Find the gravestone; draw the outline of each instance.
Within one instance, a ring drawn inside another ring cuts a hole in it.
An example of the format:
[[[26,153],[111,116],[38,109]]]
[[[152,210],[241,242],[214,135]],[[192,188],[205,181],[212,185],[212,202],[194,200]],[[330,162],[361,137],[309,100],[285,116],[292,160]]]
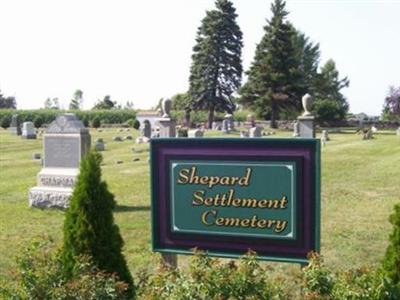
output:
[[[373,133],[371,129],[365,129],[367,130],[363,130],[363,140],[369,140],[373,138]]]
[[[249,129],[249,136],[250,138],[254,138],[261,137],[262,135],[262,129],[264,128],[257,126],[255,127],[253,127]]]
[[[102,138],[98,138],[95,142],[95,146],[94,147],[96,151],[103,151],[105,150],[105,146],[104,142]]]
[[[22,138],[31,139],[36,139],[36,131],[33,123],[31,122],[24,122],[22,128]]]
[[[170,117],[170,113],[172,104],[172,101],[169,99],[164,99],[162,102],[162,109],[163,113],[162,118],[157,119],[156,123],[159,127],[159,137],[164,138],[175,137],[176,133],[176,124],[174,120]]]
[[[204,133],[205,132],[198,128],[197,129],[193,129],[188,131],[188,137],[191,138],[198,138],[203,137]]]
[[[325,145],[327,141],[331,140],[330,139],[328,133],[328,131],[326,130],[322,130],[321,140],[323,145]]]
[[[57,117],[50,125],[47,129],[43,137],[44,152],[43,167],[37,176],[37,186],[30,189],[29,194],[29,205],[42,208],[64,208],[68,207],[70,198],[79,172],[79,163],[90,148],[90,138],[89,131],[77,117],[73,114],[65,114]]]
[[[113,139],[113,141],[116,141],[121,142],[122,141],[122,137],[120,136],[114,136]]]
[[[310,111],[312,105],[313,99],[310,94],[305,94],[302,98],[302,102],[304,110],[303,114],[297,118],[298,122],[299,130],[299,137],[306,138],[315,138],[315,122],[314,117]]]
[[[230,132],[229,125],[228,127],[228,122],[225,118],[222,122],[222,133],[229,134]]]
[[[248,114],[246,120],[246,122],[244,124],[245,127],[249,129],[253,127],[255,127],[255,118],[253,114]]]
[[[296,120],[293,124],[293,135],[294,137],[298,137],[300,135],[299,130],[299,122],[297,121]]]
[[[322,137],[325,141],[329,141],[330,140],[329,135],[327,130],[322,130]]]
[[[233,115],[231,114],[226,114],[224,118],[225,121],[226,119],[228,131],[234,130],[234,124]]]
[[[21,131],[20,122],[17,114],[13,114],[12,117],[10,127],[9,129],[11,133],[17,135],[21,135]]]
[[[396,132],[397,136],[400,136],[400,128],[399,126]]]
[[[143,123],[144,126],[142,132],[141,131],[142,136],[147,138],[150,139],[151,137],[151,126],[150,121],[146,120]]]

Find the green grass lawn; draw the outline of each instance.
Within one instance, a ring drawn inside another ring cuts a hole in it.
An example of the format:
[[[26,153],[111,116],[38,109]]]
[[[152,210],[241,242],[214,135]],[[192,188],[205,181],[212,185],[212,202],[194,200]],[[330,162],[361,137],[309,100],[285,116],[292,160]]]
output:
[[[363,141],[360,135],[349,132],[345,134],[330,134],[331,140],[322,150],[322,228],[321,251],[328,266],[335,270],[353,268],[366,264],[377,264],[383,256],[391,228],[388,218],[395,203],[400,203],[400,139],[392,132],[384,132],[377,134],[373,140]],[[28,189],[36,185],[36,176],[41,168],[40,162],[32,159],[32,152],[42,152],[42,139],[34,140],[24,140],[0,128],[0,277],[6,278],[15,267],[14,257],[19,247],[37,235],[48,234],[57,241],[61,242],[64,212],[57,210],[41,210],[28,207]],[[108,184],[110,191],[115,195],[118,206],[115,212],[115,217],[125,241],[124,253],[133,273],[142,268],[152,269],[157,262],[157,255],[151,252],[149,180],[148,145],[135,145],[134,141],[112,142],[112,136],[132,134],[136,138],[137,132],[133,129],[129,132],[120,132],[116,129],[105,129],[101,132],[91,130],[92,140],[102,136],[106,143],[106,149],[104,153],[103,178]],[[289,268],[294,270],[299,267],[276,263],[269,263],[271,269],[280,272]],[[290,132],[277,132],[277,136],[282,138],[290,136]],[[180,257],[181,264],[186,265],[187,257]],[[219,135],[215,131],[206,135]],[[123,164],[117,164],[116,160],[122,160]],[[239,136],[238,132],[228,136]],[[139,157],[139,161],[132,160]]]

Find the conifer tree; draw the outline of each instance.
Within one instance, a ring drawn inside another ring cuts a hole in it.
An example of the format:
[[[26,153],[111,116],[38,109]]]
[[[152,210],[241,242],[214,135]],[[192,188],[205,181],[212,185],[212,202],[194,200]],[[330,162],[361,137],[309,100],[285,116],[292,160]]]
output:
[[[314,107],[318,119],[330,121],[331,120],[340,120],[344,119],[349,108],[349,104],[344,96],[341,92],[342,88],[348,87],[350,83],[347,77],[340,79],[338,69],[337,71],[335,62],[330,58],[321,69],[316,78],[314,86],[314,90],[315,100]]]
[[[196,40],[196,44],[193,49],[192,62],[189,81],[189,92],[191,100],[191,108],[195,110],[203,109],[208,111],[208,126],[210,129],[214,116],[214,111],[225,111],[232,112],[235,108],[232,98],[232,94],[239,88],[241,83],[242,69],[241,52],[243,44],[242,41],[242,33],[236,21],[237,13],[232,3],[228,0],[216,0],[216,10],[207,11],[201,25],[198,29]]]
[[[241,96],[241,103],[255,110],[257,114],[265,118],[271,117],[271,127],[276,127],[276,121],[281,110],[288,106],[293,105],[293,102],[301,99],[295,99],[296,91],[300,83],[301,75],[299,71],[299,63],[295,45],[295,31],[291,25],[285,20],[288,13],[285,9],[285,2],[282,0],[276,0],[271,4],[272,17],[264,28],[265,33],[261,41],[257,46],[254,60],[247,74],[249,79],[242,88],[240,92]]]
[[[303,33],[293,28],[295,31],[294,42],[297,55],[298,66],[300,74],[300,80],[297,89],[295,99],[301,99],[303,95],[307,93],[311,94],[315,94],[315,86],[318,75],[318,69],[320,58],[320,53],[319,44],[314,44],[310,39],[310,38]],[[300,100],[295,103],[298,104],[298,110],[302,109]]]
[[[394,213],[390,217],[390,221],[393,226],[393,231],[389,239],[389,245],[386,251],[383,263],[383,267],[387,276],[391,279],[393,283],[398,285],[398,288],[400,288],[400,204],[396,204],[394,208]]]
[[[118,226],[114,222],[113,213],[113,209],[115,205],[114,196],[108,191],[106,183],[101,180],[101,170],[100,168],[101,156],[98,152],[90,152],[82,161],[80,167],[80,172],[70,201],[70,205],[66,213],[64,224],[64,241],[61,256],[66,278],[73,278],[78,256],[85,255],[89,255],[92,259],[94,264],[100,269],[110,273],[116,273],[120,280],[124,281],[130,285],[130,292],[133,292],[133,280],[122,252],[123,242]]]

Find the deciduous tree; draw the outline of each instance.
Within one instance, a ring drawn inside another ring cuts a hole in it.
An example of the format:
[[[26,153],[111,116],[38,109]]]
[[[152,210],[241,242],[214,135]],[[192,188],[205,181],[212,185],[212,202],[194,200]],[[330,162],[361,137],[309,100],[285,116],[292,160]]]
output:
[[[400,122],[400,85],[399,87],[389,86],[389,91],[386,98],[385,98],[383,110],[382,115],[383,118],[387,120],[399,120]]]
[[[16,109],[17,106],[15,97],[9,96],[7,97],[2,94],[0,89],[0,109]]]
[[[79,89],[74,92],[73,97],[69,105],[69,109],[72,110],[78,110],[82,107],[83,99],[83,94],[82,90]]]

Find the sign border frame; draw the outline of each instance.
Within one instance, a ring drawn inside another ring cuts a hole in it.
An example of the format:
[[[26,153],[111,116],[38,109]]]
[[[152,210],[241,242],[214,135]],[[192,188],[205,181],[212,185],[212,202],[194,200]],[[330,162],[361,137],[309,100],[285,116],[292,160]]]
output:
[[[156,252],[175,254],[193,255],[193,250],[178,248],[165,247],[160,245],[159,240],[158,231],[160,213],[158,211],[156,195],[160,186],[159,183],[160,178],[157,176],[159,169],[157,153],[158,149],[164,146],[173,146],[179,149],[179,145],[190,145],[194,147],[197,145],[207,146],[212,146],[217,143],[227,144],[225,146],[244,145],[251,148],[251,145],[262,145],[285,146],[292,145],[301,146],[313,151],[314,165],[315,169],[314,180],[310,181],[312,188],[311,192],[314,199],[314,211],[310,212],[310,216],[313,218],[314,228],[310,234],[313,239],[313,251],[320,252],[321,226],[321,191],[320,187],[321,179],[321,149],[319,139],[309,138],[221,138],[217,138],[159,138],[150,140],[150,168],[151,208],[151,216],[152,250]],[[308,262],[307,258],[292,257],[285,255],[273,255],[257,254],[257,259],[264,260],[304,264]],[[238,258],[245,253],[238,254],[231,252],[221,251],[205,250],[205,252],[212,256],[230,258]],[[168,215],[163,217],[169,218]]]

